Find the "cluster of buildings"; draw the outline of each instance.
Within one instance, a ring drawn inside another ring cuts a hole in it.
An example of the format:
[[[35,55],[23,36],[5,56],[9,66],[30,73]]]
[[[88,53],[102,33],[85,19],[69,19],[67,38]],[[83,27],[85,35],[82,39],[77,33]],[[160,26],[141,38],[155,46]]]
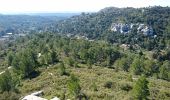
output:
[[[11,38],[20,37],[26,36],[26,34],[19,34],[9,33],[4,34],[6,35],[0,36],[0,40],[7,40]]]
[[[137,33],[141,33],[148,36],[153,35],[153,28],[150,26],[143,24],[135,24],[131,23],[131,24],[117,23],[112,23],[110,30],[114,32],[118,32],[126,34],[129,33],[132,29],[133,28],[135,27],[133,26],[137,26]]]
[[[6,33],[5,35],[1,36],[0,35],[0,40],[4,40],[8,39],[13,36],[13,33]]]

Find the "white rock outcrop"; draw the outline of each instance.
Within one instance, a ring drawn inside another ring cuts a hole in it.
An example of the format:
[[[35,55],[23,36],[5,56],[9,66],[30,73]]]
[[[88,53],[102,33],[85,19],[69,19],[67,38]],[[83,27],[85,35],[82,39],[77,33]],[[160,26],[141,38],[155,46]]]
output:
[[[37,96],[32,95],[28,95],[26,96],[21,100],[48,100]]]
[[[124,33],[125,34],[130,32],[134,27],[135,26],[137,26],[137,33],[141,33],[145,35],[149,36],[153,35],[153,28],[150,26],[143,24],[138,24],[140,23],[135,24],[133,23],[129,24],[119,23],[112,23],[111,27],[110,28],[111,31],[116,32]]]
[[[111,31],[123,33],[128,33],[131,27],[132,26],[128,24],[118,23],[113,23],[111,26]]]

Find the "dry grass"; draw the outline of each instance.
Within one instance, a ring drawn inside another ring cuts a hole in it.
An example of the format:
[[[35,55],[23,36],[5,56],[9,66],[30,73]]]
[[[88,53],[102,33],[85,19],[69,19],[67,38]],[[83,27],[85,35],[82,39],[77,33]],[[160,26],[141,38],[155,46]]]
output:
[[[89,98],[91,100],[129,100],[131,96],[131,91],[126,91],[121,89],[122,84],[127,84],[131,86],[133,86],[134,82],[130,82],[128,79],[129,74],[124,72],[116,72],[112,69],[110,69],[102,67],[95,66],[94,65],[92,69],[89,69],[83,65],[80,65],[80,68],[67,67],[67,71],[68,71],[72,74],[76,75],[80,80],[80,84],[82,89],[82,92],[86,94]],[[20,88],[21,93],[23,96],[27,94],[31,93],[35,91],[43,90],[45,94],[44,97],[49,99],[55,96],[60,97],[63,95],[65,89],[66,91],[66,97],[70,99],[72,99],[72,95],[69,94],[69,92],[66,87],[67,87],[67,81],[69,78],[69,76],[61,76],[59,72],[58,65],[57,65],[47,68],[49,69],[41,68],[39,69],[42,73],[37,77],[33,79],[29,80],[25,80],[21,83],[24,85]],[[152,92],[154,92],[158,90],[158,93],[164,93],[170,94],[170,82],[159,80],[149,79],[150,83],[149,85]],[[111,88],[107,88],[103,86],[107,83],[105,82],[112,82],[112,84]],[[93,87],[92,87],[94,83],[96,84],[97,88],[98,91],[94,91]],[[151,93],[152,97],[150,98],[158,98],[158,96],[154,96],[157,94]]]

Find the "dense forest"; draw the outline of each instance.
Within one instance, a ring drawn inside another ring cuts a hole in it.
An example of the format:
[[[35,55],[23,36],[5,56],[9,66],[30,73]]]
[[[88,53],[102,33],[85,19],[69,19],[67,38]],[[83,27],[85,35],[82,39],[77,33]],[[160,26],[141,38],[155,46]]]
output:
[[[80,15],[58,21],[54,21],[50,18],[53,24],[44,25],[50,21],[48,20],[39,18],[35,19],[27,19],[36,21],[40,19],[40,22],[47,30],[40,32],[33,32],[23,37],[19,37],[11,41],[10,40],[0,44],[0,100],[17,100],[33,92],[43,90],[44,92],[43,97],[49,99],[56,96],[63,100],[69,99],[74,100],[120,100],[124,99],[129,100],[170,100],[170,50],[169,46],[170,22],[170,7],[157,7],[139,8],[138,9],[132,8],[115,8],[111,7],[103,9],[95,13],[83,13]],[[142,34],[146,31],[139,30],[140,26],[144,27],[151,33],[151,30],[153,30],[152,34]],[[36,23],[34,27],[39,28],[39,23]],[[22,21],[18,21],[18,25],[21,25]],[[22,25],[22,27],[33,26],[28,24],[28,26]],[[128,26],[133,25],[133,27],[121,28]],[[23,21],[27,21],[24,18]],[[122,31],[117,31],[118,29]]]

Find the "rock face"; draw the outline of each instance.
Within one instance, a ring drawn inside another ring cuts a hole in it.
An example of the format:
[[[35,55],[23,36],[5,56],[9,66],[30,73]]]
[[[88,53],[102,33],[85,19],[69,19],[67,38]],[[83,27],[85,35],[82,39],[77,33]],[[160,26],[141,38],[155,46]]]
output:
[[[150,26],[145,25],[141,24],[143,25],[140,24],[138,28],[138,33],[140,33],[140,32],[144,34],[145,35],[149,36],[153,35],[153,28]]]
[[[28,95],[26,96],[21,100],[48,100],[37,96],[32,95]]]
[[[153,35],[153,28],[150,26],[143,24],[135,24],[131,23],[131,24],[117,23],[112,23],[110,30],[114,32],[124,33],[125,34],[129,33],[132,29],[133,28],[135,27],[133,26],[137,26],[137,33],[141,33],[145,35],[149,36]]]
[[[111,31],[123,33],[128,33],[130,31],[131,27],[129,24],[117,23],[113,23],[111,26]]]

